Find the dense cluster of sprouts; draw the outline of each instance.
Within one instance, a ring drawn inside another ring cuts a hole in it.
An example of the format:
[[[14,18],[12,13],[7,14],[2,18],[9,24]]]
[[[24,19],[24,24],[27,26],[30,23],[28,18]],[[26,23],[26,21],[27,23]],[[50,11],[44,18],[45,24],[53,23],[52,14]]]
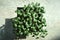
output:
[[[43,27],[46,27],[46,21],[45,18],[43,16],[44,13],[46,12],[44,11],[44,7],[40,7],[40,3],[36,3],[34,4],[33,2],[32,4],[24,5],[24,7],[19,7],[17,8],[16,13],[17,13],[17,17],[16,18],[13,18],[13,27],[14,27],[14,32],[15,32],[15,34],[17,35],[18,38],[21,35],[23,36],[24,35],[24,36],[28,36],[30,34],[32,35],[32,37],[38,36],[36,38],[39,38],[39,36],[40,36],[44,38],[47,35],[47,30],[46,29],[43,29]],[[39,35],[39,36],[38,35]]]

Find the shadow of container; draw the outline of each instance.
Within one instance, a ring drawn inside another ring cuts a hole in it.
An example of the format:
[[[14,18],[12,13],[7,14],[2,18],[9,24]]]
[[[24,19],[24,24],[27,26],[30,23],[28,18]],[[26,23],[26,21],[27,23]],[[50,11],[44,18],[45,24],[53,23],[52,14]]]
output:
[[[11,19],[6,19],[5,22],[5,26],[4,30],[5,32],[4,36],[4,40],[13,40],[14,36],[15,37],[13,33],[13,29]]]
[[[5,34],[4,29],[5,25],[2,25],[0,28],[0,40],[3,40],[4,36],[4,32]]]
[[[6,19],[5,22],[5,26],[4,31],[5,31],[3,40],[12,40],[16,39],[16,36],[13,31],[14,29],[13,28],[13,24],[11,19]],[[23,35],[24,36],[19,36],[19,39],[25,39],[27,37]]]

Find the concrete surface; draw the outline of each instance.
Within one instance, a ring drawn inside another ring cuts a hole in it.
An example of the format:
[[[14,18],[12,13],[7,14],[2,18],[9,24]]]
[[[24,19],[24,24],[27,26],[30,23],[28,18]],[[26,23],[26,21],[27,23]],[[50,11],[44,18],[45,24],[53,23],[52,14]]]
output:
[[[46,13],[44,15],[47,21],[47,25],[48,35],[43,39],[44,38],[38,39],[38,40],[56,40],[60,40],[60,0],[0,0],[0,25],[1,29],[0,27],[0,40],[3,40],[1,38],[3,38],[4,34],[3,36],[4,30],[3,32],[4,27],[2,27],[1,26],[5,24],[5,19],[10,18],[8,19],[16,17],[16,15],[15,11],[17,7],[20,7],[24,5],[25,3],[27,6],[28,3],[35,2],[41,3],[41,6],[44,6],[45,8]],[[27,39],[22,39],[25,40],[37,40],[36,39],[31,37],[27,37]],[[7,36],[7,38],[8,38],[8,37]],[[5,40],[6,40],[6,39],[5,38]]]

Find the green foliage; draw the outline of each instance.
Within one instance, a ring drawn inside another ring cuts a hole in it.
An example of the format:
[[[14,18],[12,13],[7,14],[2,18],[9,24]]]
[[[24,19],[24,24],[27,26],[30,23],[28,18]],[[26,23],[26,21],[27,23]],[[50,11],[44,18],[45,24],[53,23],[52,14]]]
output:
[[[39,35],[44,38],[47,35],[47,32],[46,29],[44,30],[43,27],[46,27],[46,21],[45,18],[43,16],[44,13],[46,12],[44,11],[44,7],[40,7],[40,3],[36,3],[36,4],[33,3],[32,4],[24,5],[24,7],[21,8],[19,7],[19,8],[17,8],[16,13],[17,13],[17,17],[16,18],[13,18],[12,22],[13,21],[14,32],[15,32],[15,34],[19,37],[20,35],[24,35],[27,36],[27,35],[32,34],[32,37],[34,37]],[[37,37],[36,39],[40,37]],[[20,8],[20,9],[19,8]]]

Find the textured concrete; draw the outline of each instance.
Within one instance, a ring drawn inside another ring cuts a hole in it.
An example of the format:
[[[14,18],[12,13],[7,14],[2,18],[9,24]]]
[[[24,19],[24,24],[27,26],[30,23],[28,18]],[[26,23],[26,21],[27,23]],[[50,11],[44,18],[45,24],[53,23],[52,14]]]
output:
[[[27,6],[28,3],[35,2],[41,3],[41,6],[44,6],[45,8],[46,13],[44,15],[47,21],[47,25],[48,35],[43,39],[43,38],[37,40],[40,40],[60,40],[60,0],[0,0],[0,26],[4,25],[5,23],[5,19],[7,18],[11,19],[9,18],[13,18],[17,16],[16,15],[15,11],[18,6],[20,7],[24,5],[25,3]],[[5,28],[2,28],[4,27],[0,28],[0,40],[2,40],[2,39],[4,35],[3,34],[3,29]],[[33,38],[30,36],[28,37],[26,37],[28,38],[23,40],[36,40],[38,39]],[[5,40],[6,40],[6,39],[5,38]]]

